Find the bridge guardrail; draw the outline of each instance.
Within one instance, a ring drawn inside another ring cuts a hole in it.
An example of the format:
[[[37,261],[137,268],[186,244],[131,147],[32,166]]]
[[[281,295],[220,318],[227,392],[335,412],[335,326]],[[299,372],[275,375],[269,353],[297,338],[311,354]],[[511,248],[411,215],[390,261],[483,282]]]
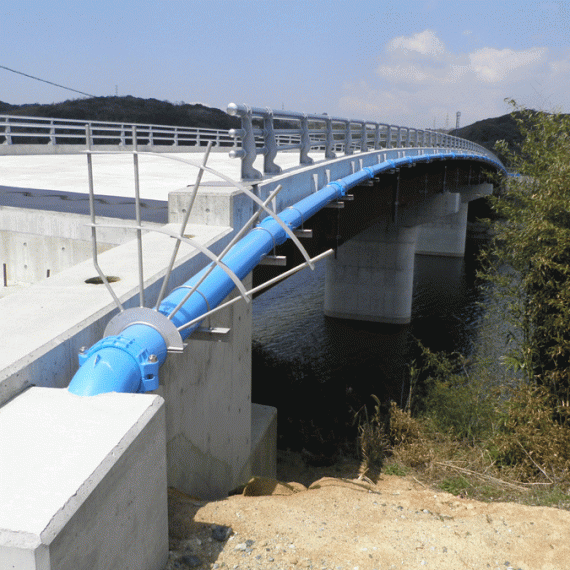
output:
[[[494,157],[487,149],[467,140],[434,130],[414,128],[390,124],[320,115],[252,107],[230,103],[227,110],[230,115],[240,116],[242,128],[228,130],[174,126],[34,117],[11,115],[0,115],[0,154],[18,154],[17,146],[33,145],[36,152],[49,148],[54,152],[65,145],[64,152],[81,152],[88,146],[86,132],[89,130],[93,149],[109,145],[122,149],[135,148],[184,152],[193,147],[205,147],[210,141],[215,148],[232,148],[229,156],[241,159],[241,180],[262,180],[263,175],[280,174],[281,168],[274,162],[279,152],[299,150],[301,165],[312,164],[311,151],[324,152],[326,160],[336,158],[337,154],[351,155],[355,153],[382,149],[424,147],[471,151]],[[259,154],[264,156],[263,174],[254,168],[253,164]]]
[[[137,145],[177,147],[205,147],[211,140],[213,147],[232,147],[235,142],[228,130],[145,124],[141,124],[49,118],[9,115],[0,115],[0,144],[7,145],[32,144],[47,145],[78,145],[78,153],[81,145],[87,145],[86,136],[86,126],[90,128],[93,145],[115,145],[121,147],[133,146],[133,127],[136,127]]]
[[[229,155],[242,160],[242,180],[253,180],[262,178],[264,174],[278,174],[282,169],[274,162],[277,154],[284,151],[300,150],[300,164],[313,164],[313,159],[308,155],[311,150],[324,151],[327,159],[336,158],[337,153],[348,155],[358,152],[364,152],[386,148],[429,147],[474,151],[490,154],[486,149],[470,141],[434,130],[413,128],[389,124],[319,115],[251,107],[231,103],[226,110],[231,115],[241,117],[242,129],[233,129],[229,132],[236,140],[236,145]],[[253,164],[259,154],[264,154],[263,174],[254,168]]]

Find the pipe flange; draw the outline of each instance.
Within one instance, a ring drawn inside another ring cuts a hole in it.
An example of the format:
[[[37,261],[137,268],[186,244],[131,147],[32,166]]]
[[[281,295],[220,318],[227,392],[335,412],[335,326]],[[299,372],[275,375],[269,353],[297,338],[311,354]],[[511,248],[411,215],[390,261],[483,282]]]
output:
[[[149,354],[148,350],[133,339],[127,339],[120,336],[110,336],[102,339],[96,343],[86,352],[79,353],[79,363],[81,367],[91,356],[96,354],[101,350],[107,348],[111,348],[123,351],[133,358],[137,363],[140,369],[141,383],[138,392],[146,392],[158,389],[159,381],[158,377],[159,365],[158,358],[154,354]]]
[[[125,310],[114,317],[107,325],[104,332],[104,337],[119,335],[126,327],[136,324],[143,324],[155,329],[160,333],[164,340],[169,352],[182,352],[185,346],[181,336],[174,323],[161,313],[155,310],[144,307],[138,307]]]

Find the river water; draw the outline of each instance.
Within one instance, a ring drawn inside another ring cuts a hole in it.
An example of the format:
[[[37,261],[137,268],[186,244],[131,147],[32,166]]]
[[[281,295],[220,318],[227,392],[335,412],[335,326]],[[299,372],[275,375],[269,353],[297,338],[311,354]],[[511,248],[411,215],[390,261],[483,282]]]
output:
[[[325,261],[321,262],[314,271],[304,270],[257,298],[253,306],[253,401],[277,407],[279,416],[279,444],[281,448],[303,449],[330,457],[354,435],[350,425],[356,411],[366,404],[372,404],[371,394],[375,394],[386,404],[392,400],[404,405],[409,393],[407,378],[408,363],[420,354],[415,338],[434,351],[457,351],[469,355],[483,313],[475,277],[478,241],[468,240],[465,259],[417,255],[415,262],[412,321],[410,325],[384,325],[328,318],[323,315]]]

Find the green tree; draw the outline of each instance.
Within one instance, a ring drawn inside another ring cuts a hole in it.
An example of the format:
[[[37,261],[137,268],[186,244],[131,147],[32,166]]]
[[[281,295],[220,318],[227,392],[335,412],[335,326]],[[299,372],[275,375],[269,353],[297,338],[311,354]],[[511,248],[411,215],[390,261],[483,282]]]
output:
[[[559,406],[568,406],[570,397],[570,117],[557,113],[538,112],[520,108],[511,100],[514,110],[513,116],[523,136],[519,148],[511,148],[503,141],[497,142],[497,148],[517,175],[508,177],[499,193],[491,201],[497,215],[493,244],[488,253],[488,268],[486,276],[503,294],[509,331],[510,350],[505,357],[506,363],[526,376],[531,383],[545,386],[556,396]]]

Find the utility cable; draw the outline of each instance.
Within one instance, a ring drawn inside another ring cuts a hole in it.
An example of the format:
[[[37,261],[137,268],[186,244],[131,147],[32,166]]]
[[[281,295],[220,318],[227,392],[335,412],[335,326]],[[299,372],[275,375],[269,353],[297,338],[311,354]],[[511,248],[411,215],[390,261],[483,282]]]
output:
[[[25,76],[45,83],[71,91],[90,97],[97,97],[94,95],[90,94],[70,88],[50,81],[33,76],[7,67],[0,64],[0,68],[7,70],[11,72]]]

